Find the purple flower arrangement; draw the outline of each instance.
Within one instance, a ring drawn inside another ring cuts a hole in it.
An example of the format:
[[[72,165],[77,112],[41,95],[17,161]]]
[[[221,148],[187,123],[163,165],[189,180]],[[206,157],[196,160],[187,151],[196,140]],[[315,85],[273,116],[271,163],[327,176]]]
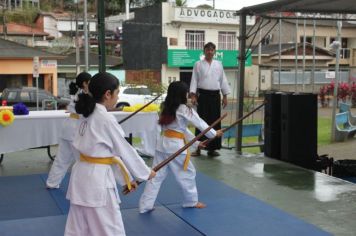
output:
[[[26,105],[22,103],[18,103],[14,105],[13,106],[13,111],[14,115],[28,115],[29,113],[29,111]]]

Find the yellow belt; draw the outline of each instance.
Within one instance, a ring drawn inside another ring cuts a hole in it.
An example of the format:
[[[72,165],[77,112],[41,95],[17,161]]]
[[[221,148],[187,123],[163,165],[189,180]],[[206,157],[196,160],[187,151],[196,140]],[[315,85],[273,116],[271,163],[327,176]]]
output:
[[[73,119],[79,119],[80,118],[79,114],[74,113],[70,113],[70,116],[69,117]]]
[[[128,172],[126,170],[123,163],[119,160],[113,157],[107,157],[103,158],[91,157],[80,153],[80,160],[85,162],[99,164],[104,164],[111,165],[115,164],[119,167],[127,185],[128,189],[131,190],[131,184]]]
[[[181,133],[177,131],[173,130],[165,130],[164,132],[164,136],[170,138],[175,138],[182,139],[184,140],[184,144],[188,143],[187,142],[185,138],[185,137],[184,133]],[[187,151],[186,158],[185,158],[183,167],[184,171],[186,171],[190,160],[190,152],[188,148]]]

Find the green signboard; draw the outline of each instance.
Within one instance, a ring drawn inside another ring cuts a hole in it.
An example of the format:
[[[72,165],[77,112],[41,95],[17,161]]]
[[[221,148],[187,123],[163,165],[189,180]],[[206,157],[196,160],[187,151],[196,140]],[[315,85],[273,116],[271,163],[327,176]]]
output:
[[[175,49],[171,49],[173,50],[168,50],[168,67],[193,67],[196,61],[200,60],[204,56],[202,50],[193,50]],[[240,53],[236,50],[217,50],[214,59],[221,61],[224,67],[237,67],[238,65],[238,53]],[[252,65],[252,61],[251,54],[247,59],[245,65],[246,66],[250,66]]]

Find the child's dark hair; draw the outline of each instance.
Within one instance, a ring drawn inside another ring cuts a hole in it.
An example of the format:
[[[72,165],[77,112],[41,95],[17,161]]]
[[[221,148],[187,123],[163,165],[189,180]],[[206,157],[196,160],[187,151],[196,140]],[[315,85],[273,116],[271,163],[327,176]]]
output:
[[[85,117],[87,117],[94,111],[96,103],[98,103],[102,101],[103,96],[109,89],[112,94],[119,86],[119,81],[116,77],[109,73],[105,72],[99,72],[93,76],[90,80],[89,87],[89,94],[82,93],[78,95],[78,101],[76,101],[75,109],[78,114],[82,114]]]
[[[185,104],[187,103],[187,99],[188,87],[185,82],[180,81],[176,81],[171,83],[168,88],[167,96],[166,97],[163,105],[163,109],[160,116],[159,123],[161,125],[167,125],[173,122],[176,118],[176,111],[181,104]]]
[[[76,79],[76,83],[72,82],[69,84],[69,94],[71,95],[75,95],[80,87],[82,90],[84,86],[83,85],[84,82],[89,82],[92,76],[88,73],[86,72],[81,72],[81,73],[77,75]]]

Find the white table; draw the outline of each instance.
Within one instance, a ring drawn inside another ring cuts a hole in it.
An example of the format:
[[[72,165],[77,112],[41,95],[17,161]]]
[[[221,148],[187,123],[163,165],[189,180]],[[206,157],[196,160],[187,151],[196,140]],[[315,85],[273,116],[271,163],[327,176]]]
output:
[[[58,144],[58,140],[60,136],[63,121],[70,115],[63,110],[56,110],[54,111],[30,111],[30,115],[20,116],[15,116],[14,123],[6,127],[0,126],[0,152],[1,154],[24,150],[31,148],[53,145]],[[156,140],[157,132],[157,123],[158,117],[157,112],[140,112],[135,115],[121,124],[127,136],[132,133],[134,137],[141,137],[143,145],[140,150],[143,154],[153,156],[155,147],[154,142]],[[111,112],[115,117],[119,121],[131,114],[130,112]]]

